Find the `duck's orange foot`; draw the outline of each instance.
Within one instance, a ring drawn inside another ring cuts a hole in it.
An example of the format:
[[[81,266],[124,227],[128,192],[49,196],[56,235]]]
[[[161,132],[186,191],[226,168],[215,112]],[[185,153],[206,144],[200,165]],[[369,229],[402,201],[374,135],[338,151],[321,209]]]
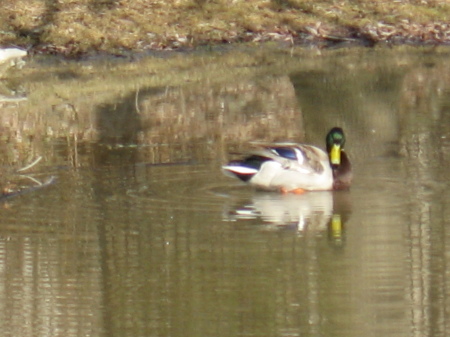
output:
[[[282,194],[286,194],[290,193],[297,194],[297,195],[304,194],[306,191],[303,189],[299,188],[291,190],[286,189],[285,187],[281,187],[281,189],[280,190]]]
[[[293,190],[292,189],[291,193],[296,194],[298,195],[303,194],[306,192],[304,189],[298,188]]]

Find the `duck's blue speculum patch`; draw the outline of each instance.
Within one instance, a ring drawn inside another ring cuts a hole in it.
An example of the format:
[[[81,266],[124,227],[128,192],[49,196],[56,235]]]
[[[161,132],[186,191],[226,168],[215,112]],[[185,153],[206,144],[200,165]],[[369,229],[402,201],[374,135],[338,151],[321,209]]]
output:
[[[285,147],[275,147],[270,149],[278,155],[285,158],[293,160],[297,160],[297,154],[295,150],[291,148]]]

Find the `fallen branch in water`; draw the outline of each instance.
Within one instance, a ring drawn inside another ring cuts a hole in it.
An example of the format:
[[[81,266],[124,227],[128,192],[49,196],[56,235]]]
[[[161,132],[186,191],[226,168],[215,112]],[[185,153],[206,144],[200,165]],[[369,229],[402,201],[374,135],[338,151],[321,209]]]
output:
[[[35,191],[39,189],[44,188],[54,183],[56,179],[54,176],[52,176],[44,182],[41,182],[34,178],[28,176],[24,176],[20,175],[23,177],[28,178],[38,184],[37,186],[27,187],[25,188],[12,191],[3,191],[3,192],[0,196],[0,202],[13,197]]]
[[[34,167],[42,160],[42,156],[40,156],[29,164],[15,171],[13,175],[20,178],[30,180],[35,185],[27,186],[21,186],[18,184],[8,184],[11,186],[5,186],[0,194],[0,202],[6,199],[8,199],[16,196],[35,191],[42,188],[46,187],[52,184],[56,180],[54,176],[51,176],[50,178],[43,182],[36,178],[29,175],[21,174],[21,173]]]
[[[42,160],[42,156],[39,156],[38,158],[33,161],[33,162],[26,166],[17,170],[18,173],[21,172],[25,171],[33,167]]]

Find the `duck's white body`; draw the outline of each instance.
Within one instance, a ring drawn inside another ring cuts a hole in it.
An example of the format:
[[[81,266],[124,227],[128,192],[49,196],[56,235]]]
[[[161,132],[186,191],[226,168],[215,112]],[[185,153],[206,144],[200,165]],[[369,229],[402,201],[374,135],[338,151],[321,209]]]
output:
[[[300,189],[312,191],[317,190],[333,190],[333,173],[328,156],[324,151],[317,147],[309,145],[288,143],[277,143],[269,146],[264,144],[258,149],[251,152],[249,157],[241,161],[235,161],[223,166],[224,170],[231,173],[241,179],[256,187],[267,190],[276,190],[291,191]]]

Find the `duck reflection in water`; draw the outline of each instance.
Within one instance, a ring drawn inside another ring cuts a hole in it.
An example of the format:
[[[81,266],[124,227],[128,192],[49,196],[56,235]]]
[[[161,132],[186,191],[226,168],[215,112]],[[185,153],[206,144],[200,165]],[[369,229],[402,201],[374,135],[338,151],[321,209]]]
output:
[[[308,233],[313,233],[313,235],[323,235],[326,231],[333,244],[340,246],[344,241],[344,226],[351,214],[351,210],[349,198],[350,194],[346,191],[340,192],[323,191],[325,192],[312,192],[299,195],[291,194],[281,194],[262,192],[255,192],[250,200],[237,202],[233,208],[228,210],[224,216],[225,220],[230,221],[250,221],[259,225],[266,225],[265,229],[282,230],[294,230],[301,235],[305,235]]]

